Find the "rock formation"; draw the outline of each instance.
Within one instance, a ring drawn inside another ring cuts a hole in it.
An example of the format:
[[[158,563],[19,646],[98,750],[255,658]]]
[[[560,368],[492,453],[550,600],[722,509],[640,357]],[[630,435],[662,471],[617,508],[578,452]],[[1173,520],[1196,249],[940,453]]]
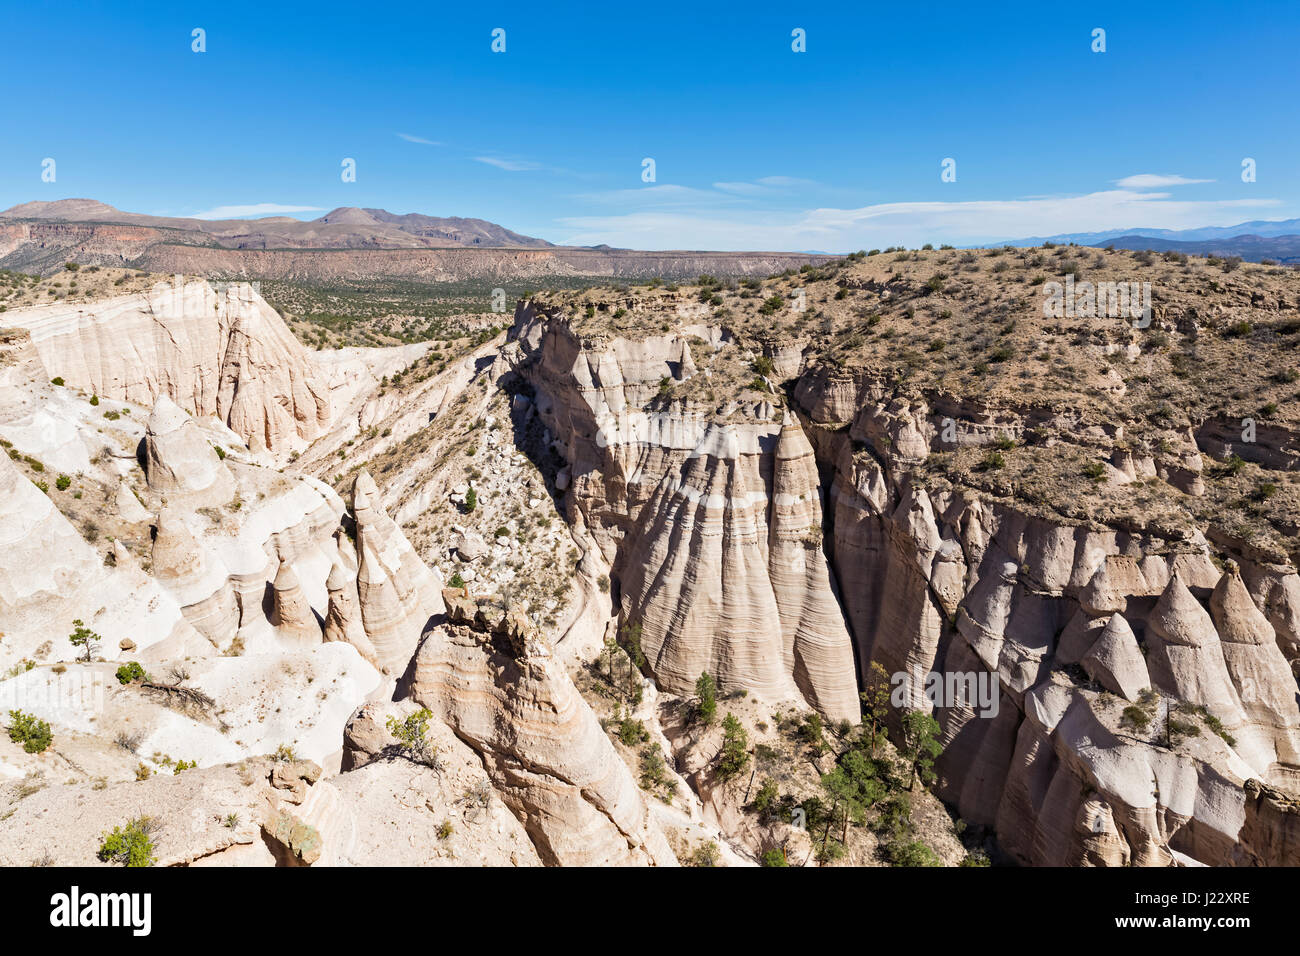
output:
[[[473,602],[464,591],[444,591],[448,620],[427,632],[414,661],[409,697],[428,709],[480,755],[503,799],[520,818],[544,862],[550,865],[669,865],[676,862],[634,779],[549,647],[520,609]]]
[[[352,508],[356,526],[358,564],[357,581],[361,619],[379,664],[386,673],[401,673],[410,659],[421,632],[431,617],[442,610],[441,585],[431,570],[417,556],[407,540],[379,503],[377,489],[372,478],[363,469],[354,480]]]
[[[183,497],[198,504],[226,504],[234,494],[234,480],[224,462],[195,426],[189,416],[164,394],[155,403],[149,418],[144,441],[144,469],[149,488],[161,496]]]
[[[73,385],[100,396],[150,406],[162,395],[199,416],[216,416],[255,450],[287,451],[319,435],[332,418],[329,391],[323,375],[274,310],[246,283],[215,290],[208,282],[192,279],[156,285],[152,292],[79,305],[57,303],[9,313],[8,320],[28,330],[46,369]]]

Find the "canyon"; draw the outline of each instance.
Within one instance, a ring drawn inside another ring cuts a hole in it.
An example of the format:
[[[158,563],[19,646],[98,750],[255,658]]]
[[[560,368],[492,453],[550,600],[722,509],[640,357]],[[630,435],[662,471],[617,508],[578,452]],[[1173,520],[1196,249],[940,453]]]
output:
[[[145,805],[156,820],[158,862],[182,865],[585,865],[897,863],[900,846],[920,841],[933,862],[1074,866],[1251,866],[1295,863],[1300,779],[1299,371],[1300,291],[1293,271],[1062,247],[762,259],[679,287],[653,283],[537,293],[519,301],[506,331],[436,358],[431,343],[333,350],[304,347],[251,285],[200,278],[241,273],[240,258],[271,252],[161,245],[162,275],[100,299],[16,306],[0,316],[0,539],[0,705],[49,722],[54,743],[37,754],[0,738],[0,863],[93,863],[100,835]],[[912,822],[893,833],[869,820],[800,827],[808,800],[867,754],[867,730],[879,722],[889,739],[868,741],[870,760],[914,768],[916,714],[935,720],[933,778],[872,803],[872,820],[905,803]],[[1150,326],[1102,316],[1046,317],[1040,293],[1048,274],[1152,283]],[[420,271],[427,256],[536,257],[538,275],[563,267],[564,250],[348,251]],[[932,672],[994,688],[997,706],[924,690]],[[722,724],[700,719],[703,674],[714,684]],[[754,794],[768,785],[800,813],[769,813]],[[64,635],[89,627],[97,645],[80,656]],[[881,674],[902,700],[872,709]],[[739,727],[748,773],[729,772]],[[134,660],[147,678],[122,680],[117,668]]]

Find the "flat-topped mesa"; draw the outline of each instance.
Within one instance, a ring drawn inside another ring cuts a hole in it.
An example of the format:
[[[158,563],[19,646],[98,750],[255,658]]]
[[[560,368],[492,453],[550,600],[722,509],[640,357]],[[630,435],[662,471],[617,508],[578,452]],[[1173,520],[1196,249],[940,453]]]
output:
[[[162,496],[183,496],[187,502],[223,504],[230,500],[235,490],[234,477],[187,413],[164,394],[158,398],[149,417],[145,437],[144,471],[149,488]]]

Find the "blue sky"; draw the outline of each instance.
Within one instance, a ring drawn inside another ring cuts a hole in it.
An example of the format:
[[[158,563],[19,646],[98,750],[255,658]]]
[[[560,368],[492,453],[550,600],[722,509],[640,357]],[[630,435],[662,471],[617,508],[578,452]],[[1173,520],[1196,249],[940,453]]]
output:
[[[0,208],[32,200],[88,196],[131,211],[168,215],[289,214],[308,219],[342,205],[484,218],[555,242],[657,248],[808,249],[836,251],[929,241],[965,244],[1023,236],[1136,227],[1181,228],[1300,216],[1300,125],[1295,120],[1300,3],[1177,3],[1166,12],[1144,3],[901,3],[708,5],[664,2],[616,4],[440,4],[78,3],[7,5],[0,73],[6,109],[0,128]],[[340,181],[342,159],[356,160],[356,183]],[[56,159],[56,182],[41,182],[42,159]],[[1241,182],[1241,162],[1256,160],[1257,182]],[[506,30],[506,52],[491,52],[493,28]],[[1092,53],[1092,30],[1106,30],[1106,53]],[[195,27],[206,30],[206,53],[190,50]],[[956,160],[956,182],[941,182],[943,159]],[[806,30],[806,53],[791,51],[794,28]],[[642,182],[642,159],[655,159],[656,182]]]

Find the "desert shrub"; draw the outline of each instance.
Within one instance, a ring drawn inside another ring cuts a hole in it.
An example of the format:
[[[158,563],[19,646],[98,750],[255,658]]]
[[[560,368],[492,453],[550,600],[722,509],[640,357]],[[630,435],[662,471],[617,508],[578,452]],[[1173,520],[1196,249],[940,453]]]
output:
[[[1121,723],[1133,729],[1140,731],[1145,730],[1150,724],[1150,717],[1145,710],[1136,705],[1129,705],[1124,708],[1121,718]]]
[[[916,840],[910,841],[899,839],[888,844],[886,848],[886,855],[891,865],[898,867],[937,867],[942,865],[941,861],[931,848],[924,843]]]
[[[621,742],[630,747],[649,741],[650,736],[642,721],[634,718],[630,715],[620,716],[618,720],[618,736]]]
[[[432,718],[432,712],[426,708],[422,708],[400,721],[391,715],[386,722],[387,729],[394,738],[400,751],[415,761],[428,764],[436,762],[437,750],[428,739],[429,722]]]
[[[127,684],[147,680],[148,677],[142,665],[137,662],[132,661],[119,667],[116,672],[116,676],[120,684]]]
[[[21,744],[26,753],[40,753],[45,751],[52,742],[53,735],[49,723],[20,710],[11,710],[8,731],[11,741]]]
[[[152,835],[156,828],[153,820],[148,817],[141,817],[128,821],[123,827],[115,827],[112,832],[102,837],[102,843],[97,855],[101,861],[117,863],[129,867],[149,867],[156,863]]]
[[[695,848],[688,859],[688,865],[695,867],[718,867],[721,863],[721,855],[718,845],[712,841],[705,841]]]

